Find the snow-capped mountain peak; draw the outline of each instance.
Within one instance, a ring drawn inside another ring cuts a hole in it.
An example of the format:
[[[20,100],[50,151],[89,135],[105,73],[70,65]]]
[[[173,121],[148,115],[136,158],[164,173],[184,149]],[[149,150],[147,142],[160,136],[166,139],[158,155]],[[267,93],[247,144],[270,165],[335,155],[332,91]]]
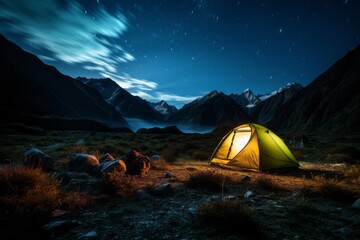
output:
[[[175,106],[171,105],[169,105],[166,101],[162,100],[161,101],[157,103],[153,103],[149,102],[149,105],[156,111],[160,113],[165,115],[172,114],[178,111],[178,110]]]

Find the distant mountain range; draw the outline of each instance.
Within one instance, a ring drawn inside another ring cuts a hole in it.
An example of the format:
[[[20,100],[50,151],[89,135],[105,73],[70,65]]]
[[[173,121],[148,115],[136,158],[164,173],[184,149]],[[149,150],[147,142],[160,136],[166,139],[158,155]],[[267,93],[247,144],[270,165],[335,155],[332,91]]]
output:
[[[163,125],[184,125],[196,127],[216,127],[224,125],[235,126],[247,122],[255,122],[269,126],[273,129],[295,133],[306,133],[323,132],[334,134],[350,132],[359,133],[359,106],[360,102],[357,84],[360,80],[360,51],[359,47],[341,59],[328,70],[304,88],[299,84],[291,83],[271,93],[262,95],[255,95],[249,88],[239,94],[235,93],[228,95],[215,90],[189,103],[178,109],[164,101],[152,103],[131,94],[109,78],[97,79],[89,79],[80,77],[76,79],[63,75],[54,68],[43,63],[36,57],[0,36],[0,59],[1,63],[0,70],[1,79],[0,98],[0,109],[5,117],[1,118],[0,123],[24,122],[28,124],[43,125],[53,129],[61,129],[61,124],[66,122],[66,129],[75,129],[79,125],[104,129],[100,125],[121,127],[128,126],[126,119],[133,118],[148,122],[159,123]],[[99,122],[99,127],[94,121]]]
[[[212,126],[231,125],[243,123],[250,121],[250,117],[244,108],[243,108],[238,104],[230,97],[221,92],[214,90],[208,94],[189,103],[185,105],[177,112],[171,115],[169,119],[170,122],[180,124],[185,124],[197,126]]]

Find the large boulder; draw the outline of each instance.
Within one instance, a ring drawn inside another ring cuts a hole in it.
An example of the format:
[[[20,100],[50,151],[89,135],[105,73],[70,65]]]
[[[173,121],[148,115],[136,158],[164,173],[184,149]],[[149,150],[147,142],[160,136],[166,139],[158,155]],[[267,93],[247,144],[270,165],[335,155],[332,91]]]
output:
[[[99,162],[96,156],[87,154],[77,153],[73,153],[68,156],[68,167],[70,171],[81,172],[85,172],[91,174],[95,174],[96,172],[96,168],[99,164]]]
[[[36,148],[33,147],[24,153],[24,157],[23,162],[26,166],[34,168],[39,168],[46,172],[49,172],[53,170],[53,167],[54,159],[40,150]]]
[[[126,173],[132,175],[142,175],[146,173],[147,173],[150,168],[150,158],[146,156],[143,156],[140,152],[135,149],[131,149],[124,157],[124,161],[126,165],[127,171]]]

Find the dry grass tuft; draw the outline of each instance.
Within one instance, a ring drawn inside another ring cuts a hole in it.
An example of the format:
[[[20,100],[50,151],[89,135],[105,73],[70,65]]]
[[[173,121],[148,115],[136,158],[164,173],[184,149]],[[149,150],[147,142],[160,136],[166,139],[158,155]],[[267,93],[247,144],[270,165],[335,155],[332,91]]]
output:
[[[152,169],[157,170],[168,170],[170,167],[169,163],[166,161],[162,159],[158,159],[160,160],[151,161],[151,165]]]
[[[62,192],[61,201],[61,206],[66,209],[71,213],[75,213],[83,209],[88,206],[96,200],[95,197],[86,192],[82,192],[66,191],[67,192]]]
[[[345,176],[347,177],[346,181],[350,183],[355,185],[360,186],[360,165],[350,165],[352,166],[347,166],[343,171]]]
[[[0,234],[7,239],[43,239],[43,237],[39,227],[49,220],[52,211],[60,204],[59,197],[60,190],[59,190],[57,181],[48,177],[46,174],[37,169],[26,168],[21,166],[22,167],[0,167],[0,216]],[[6,232],[2,231],[6,228]]]
[[[109,172],[104,175],[105,185],[104,184],[105,191],[111,194],[115,194],[122,197],[125,197],[135,193],[136,192],[141,188],[141,185],[137,180],[136,176],[131,176],[115,171],[113,172]]]
[[[215,201],[212,201],[199,208],[197,215],[200,221],[200,223],[207,227],[210,227],[213,231],[227,233],[236,234],[240,236],[249,237],[256,239],[260,239],[264,238],[260,226],[253,217],[253,212],[243,202],[239,201],[226,201],[219,200]]]
[[[191,175],[189,179],[186,183],[186,187],[187,186],[191,188],[195,188],[201,190],[220,191],[224,191],[226,190],[225,185],[225,181],[230,179],[226,179],[226,176],[220,173],[213,171],[200,171],[202,172],[197,172]]]
[[[262,189],[268,191],[289,191],[288,187],[280,184],[274,177],[267,175],[259,175],[256,179],[256,185]]]
[[[26,212],[41,213],[46,213],[50,211],[59,204],[59,184],[55,179],[51,179],[39,169],[32,169],[20,166],[18,167],[4,167],[0,168],[0,205],[8,211],[13,211],[21,214]]]

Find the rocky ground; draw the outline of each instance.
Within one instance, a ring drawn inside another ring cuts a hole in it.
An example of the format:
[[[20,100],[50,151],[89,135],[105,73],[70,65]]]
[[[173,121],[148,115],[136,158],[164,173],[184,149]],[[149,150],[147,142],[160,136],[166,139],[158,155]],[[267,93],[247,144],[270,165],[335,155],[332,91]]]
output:
[[[83,173],[73,173],[66,170],[66,154],[75,150],[83,150],[92,151],[105,148],[116,149],[112,142],[126,142],[120,135],[110,137],[98,133],[86,135],[78,132],[63,140],[65,133],[54,133],[47,137],[34,137],[24,136],[17,141],[13,140],[13,136],[7,136],[7,146],[3,146],[1,150],[4,155],[14,142],[18,142],[13,152],[7,155],[14,164],[14,159],[30,145],[37,146],[58,159],[57,170],[52,176],[62,180],[61,187],[65,193],[69,191],[88,194],[83,196],[89,202],[75,209],[57,208],[52,213],[52,217],[42,227],[42,237],[52,239],[254,239],[260,236],[265,239],[360,239],[360,201],[354,202],[360,197],[359,178],[359,165],[356,160],[343,162],[337,160],[348,159],[338,154],[326,155],[328,150],[320,150],[316,148],[326,144],[320,142],[315,146],[304,147],[299,155],[301,167],[297,170],[266,172],[238,171],[230,169],[224,169],[208,165],[207,160],[194,160],[191,153],[177,155],[177,160],[172,161],[154,160],[152,167],[148,173],[142,176],[124,176],[127,185],[133,188],[133,192],[109,194],[104,188],[103,179]],[[199,218],[199,209],[209,203],[217,200],[242,202],[258,225],[262,235],[242,234],[241,224],[238,231],[229,231],[219,226],[208,224]],[[199,140],[199,150],[206,151],[219,141],[208,135],[184,136],[179,137],[182,144],[187,140],[192,143]],[[175,136],[148,136],[141,136],[142,140],[148,139],[148,145],[141,144],[147,153],[152,153],[152,146],[161,148],[151,141],[168,143],[175,142]],[[209,177],[220,181],[220,188],[212,188],[201,182],[195,185],[188,182],[205,172]],[[88,143],[92,139],[113,139],[109,141],[104,140],[101,145],[94,142]],[[69,144],[78,146],[70,149]],[[347,169],[354,169],[350,173]]]

